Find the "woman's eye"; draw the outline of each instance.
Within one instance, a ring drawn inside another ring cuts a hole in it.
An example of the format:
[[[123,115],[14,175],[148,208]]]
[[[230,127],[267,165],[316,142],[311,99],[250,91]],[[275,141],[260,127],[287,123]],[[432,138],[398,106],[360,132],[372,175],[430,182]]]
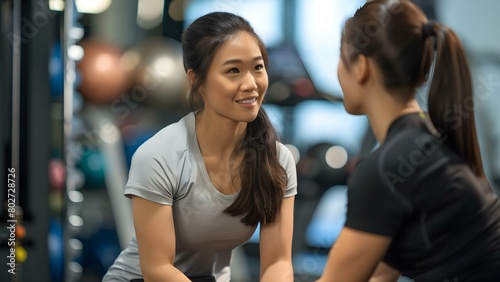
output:
[[[239,70],[236,68],[232,68],[227,71],[229,73],[239,73]]]
[[[254,68],[257,70],[261,70],[265,67],[261,64],[258,65]]]

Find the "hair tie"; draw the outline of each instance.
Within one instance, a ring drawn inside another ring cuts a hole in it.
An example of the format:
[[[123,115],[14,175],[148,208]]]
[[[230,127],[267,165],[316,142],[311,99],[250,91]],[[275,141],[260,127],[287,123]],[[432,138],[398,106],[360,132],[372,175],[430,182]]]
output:
[[[435,36],[434,27],[434,22],[430,21],[426,23],[425,23],[422,28],[422,32],[425,38],[432,36]]]

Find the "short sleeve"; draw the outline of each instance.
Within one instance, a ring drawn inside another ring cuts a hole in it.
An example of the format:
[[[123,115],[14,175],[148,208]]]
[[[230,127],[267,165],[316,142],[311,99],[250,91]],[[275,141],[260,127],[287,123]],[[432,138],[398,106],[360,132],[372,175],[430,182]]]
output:
[[[165,161],[159,157],[155,157],[153,153],[146,147],[141,146],[133,156],[129,173],[129,177],[124,194],[128,197],[136,196],[161,204],[168,205],[172,205],[173,201],[173,190],[175,182],[173,180],[175,174]]]
[[[293,196],[297,194],[297,179],[296,164],[293,156],[289,149],[284,145],[282,143],[278,143],[278,149],[279,161],[283,168],[285,169],[287,177],[287,185],[284,197],[289,197]]]
[[[381,235],[392,237],[396,234],[410,212],[405,204],[401,194],[388,188],[379,174],[376,165],[376,159],[367,159],[358,165],[350,179],[348,187],[348,193],[347,214],[345,226],[358,230]]]

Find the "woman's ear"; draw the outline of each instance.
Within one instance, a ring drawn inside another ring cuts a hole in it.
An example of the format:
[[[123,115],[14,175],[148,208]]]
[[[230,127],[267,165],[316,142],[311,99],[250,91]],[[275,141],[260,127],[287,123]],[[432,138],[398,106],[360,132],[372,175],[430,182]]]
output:
[[[362,54],[361,53],[351,65],[351,67],[353,71],[354,77],[359,84],[364,84],[368,79],[370,75],[370,66],[369,68],[370,60],[364,55]]]
[[[193,70],[192,69],[188,69],[187,71],[187,75],[188,81],[190,86],[193,86],[195,79],[195,74]]]

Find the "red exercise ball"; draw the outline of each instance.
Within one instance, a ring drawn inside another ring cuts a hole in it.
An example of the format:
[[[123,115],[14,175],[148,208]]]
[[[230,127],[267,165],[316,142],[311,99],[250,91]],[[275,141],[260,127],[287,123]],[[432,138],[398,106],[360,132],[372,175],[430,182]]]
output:
[[[118,48],[110,44],[94,40],[85,40],[81,45],[84,51],[84,55],[81,61],[78,63],[77,68],[81,75],[81,83],[78,87],[78,90],[87,101],[96,104],[104,104],[111,103],[122,95],[128,89],[128,72],[120,60],[122,53]]]

